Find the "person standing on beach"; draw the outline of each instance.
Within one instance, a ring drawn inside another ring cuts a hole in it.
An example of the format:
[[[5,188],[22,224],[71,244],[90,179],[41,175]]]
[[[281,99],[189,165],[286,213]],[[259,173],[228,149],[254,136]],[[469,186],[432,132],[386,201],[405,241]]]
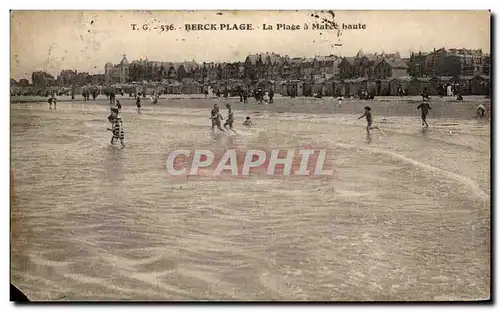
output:
[[[419,105],[418,104],[417,109],[420,109],[421,111],[422,126],[424,126],[425,125],[427,129],[429,127],[426,121],[426,117],[428,113],[431,108],[429,104],[425,98],[424,98],[423,102]]]
[[[242,93],[244,94],[242,94],[243,98],[243,103],[246,104],[248,103],[248,94],[246,89],[243,89]]]
[[[141,113],[141,98],[142,97],[138,96],[136,98],[136,104],[138,112],[139,113]]]
[[[110,94],[110,98],[109,96],[110,101],[110,105],[114,105],[115,103],[115,92],[113,89]]]
[[[269,95],[269,104],[272,104],[273,102],[274,92],[272,88],[269,90],[268,97]]]

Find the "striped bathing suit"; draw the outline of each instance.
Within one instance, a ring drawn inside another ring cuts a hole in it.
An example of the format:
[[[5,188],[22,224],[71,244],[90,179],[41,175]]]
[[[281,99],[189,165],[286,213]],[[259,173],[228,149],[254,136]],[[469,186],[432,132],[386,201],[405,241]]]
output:
[[[113,133],[113,139],[118,139],[123,140],[124,138],[123,123],[121,118],[117,117],[115,117],[113,121],[112,131]]]

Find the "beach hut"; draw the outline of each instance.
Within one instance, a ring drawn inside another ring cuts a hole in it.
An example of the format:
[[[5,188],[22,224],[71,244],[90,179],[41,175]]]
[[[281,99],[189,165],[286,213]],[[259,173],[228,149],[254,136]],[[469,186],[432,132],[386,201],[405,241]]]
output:
[[[386,79],[380,79],[374,81],[375,85],[375,95],[378,96],[388,96],[390,93],[390,80]]]
[[[177,81],[172,81],[172,83],[168,84],[166,87],[167,94],[180,94],[181,92],[181,90],[182,84]]]
[[[410,84],[412,80],[412,77],[408,76],[403,76],[396,78],[392,79],[389,83],[389,95],[393,96],[397,96],[398,94],[398,88],[401,87],[406,95],[407,93],[410,88]]]
[[[303,95],[306,96],[312,96],[313,92],[312,89],[313,83],[310,81],[306,81],[304,82],[303,83]]]
[[[343,88],[343,84],[341,80],[335,80],[333,83],[333,96],[337,97],[338,96],[342,95]]]
[[[273,83],[271,81],[262,79],[263,80],[259,80],[256,85],[257,88],[261,88],[262,90],[267,91],[271,88],[273,87]]]
[[[286,82],[282,81],[280,81],[275,83],[275,92],[276,94],[280,94],[284,96],[284,91],[286,94]]]
[[[452,84],[459,83],[460,81],[459,77],[449,76],[440,76],[438,77],[437,77],[441,83],[446,84]]]
[[[367,90],[367,84],[368,80],[365,78],[357,78],[350,81],[350,95],[357,95],[361,93],[363,91]]]
[[[369,94],[375,94],[376,96],[377,90],[377,85],[376,81],[367,81],[366,84],[366,89]]]
[[[353,80],[351,79],[344,79],[346,80],[342,80],[341,85],[341,89],[340,95],[343,96],[349,96],[352,94],[351,89],[351,84]]]
[[[412,79],[411,84],[411,91],[408,95],[418,95],[425,91],[429,95],[438,95],[437,85],[438,81],[436,78],[433,82],[433,78],[425,77],[417,77]]]
[[[325,80],[323,79],[318,79],[312,83],[311,89],[311,93],[314,94],[321,94],[322,96],[325,95],[326,90],[325,87]]]
[[[292,80],[287,82],[287,96],[295,97],[298,96],[303,96],[303,83],[299,80]]]
[[[468,76],[464,75],[458,77],[460,82],[459,83],[459,90],[461,95],[470,95],[472,94],[471,85],[471,80],[475,77],[471,75]]]
[[[470,94],[473,95],[488,95],[490,91],[489,80],[489,76],[480,75],[476,75],[469,80],[469,84]]]
[[[324,96],[333,96],[334,94],[334,86],[335,82],[334,82],[333,78],[329,78],[324,84]]]

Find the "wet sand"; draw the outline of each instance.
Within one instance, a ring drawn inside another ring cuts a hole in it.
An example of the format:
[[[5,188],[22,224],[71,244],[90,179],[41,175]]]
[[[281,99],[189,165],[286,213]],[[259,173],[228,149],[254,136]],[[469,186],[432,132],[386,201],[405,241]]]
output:
[[[143,101],[144,113],[136,114],[134,100],[122,100],[127,148],[109,146],[107,103],[60,103],[57,110],[49,110],[47,103],[11,104],[11,165],[15,179],[14,202],[11,208],[12,232],[11,274],[13,283],[33,300],[269,300],[289,301],[304,300],[364,301],[369,300],[472,300],[489,298],[490,276],[490,123],[473,119],[476,102],[456,103],[434,103],[429,118],[430,130],[423,132],[414,103],[401,104],[370,102],[377,122],[387,135],[376,132],[366,137],[364,120],[356,120],[366,103],[346,100],[339,109],[334,100],[310,100],[305,104],[277,97],[275,106],[242,105],[238,100],[171,99],[155,106]],[[181,147],[206,148],[247,148],[259,145],[285,149],[307,144],[327,146],[334,171],[333,178],[264,178],[258,174],[240,179],[213,179],[205,176],[179,180],[167,175],[165,165],[167,152]],[[215,101],[222,107],[229,101],[234,106],[238,135],[210,134],[208,111]],[[248,129],[239,126],[246,115],[251,115],[256,126]]]
[[[420,113],[415,108],[422,101],[420,96],[397,97],[393,96],[385,97],[377,97],[373,100],[344,99],[340,107],[336,98],[328,97],[318,99],[307,97],[290,98],[277,95],[274,99],[274,104],[266,105],[257,105],[255,99],[249,97],[247,105],[240,102],[238,97],[231,97],[227,99],[213,97],[206,99],[201,94],[179,95],[173,95],[163,95],[160,99],[160,104],[154,107],[201,108],[210,109],[215,102],[225,107],[225,104],[230,103],[238,110],[247,110],[251,112],[301,113],[330,114],[362,114],[364,106],[369,105],[375,114],[382,116],[416,116]],[[429,116],[444,117],[458,119],[473,119],[476,114],[475,110],[478,104],[483,104],[489,113],[491,101],[483,96],[465,96],[463,101],[456,101],[455,97],[441,97],[434,96],[429,99],[432,109]],[[68,104],[106,105],[110,100],[101,95],[94,101],[83,102],[78,96],[74,102],[69,96],[56,97],[62,102]],[[39,97],[26,97],[12,97],[12,103],[31,103],[36,102],[47,105],[47,99]],[[125,106],[135,107],[135,99],[125,96],[118,95],[117,99]],[[141,102],[144,107],[152,106],[149,98],[143,98]]]

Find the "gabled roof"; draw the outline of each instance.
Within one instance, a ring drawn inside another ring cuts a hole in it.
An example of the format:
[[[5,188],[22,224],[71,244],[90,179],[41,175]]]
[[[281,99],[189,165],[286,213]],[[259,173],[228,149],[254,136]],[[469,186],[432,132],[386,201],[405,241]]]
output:
[[[377,61],[377,60],[382,58],[383,56],[379,54],[375,53],[376,54],[365,54],[364,57],[368,59],[370,62],[373,61]]]
[[[174,63],[170,62],[167,63],[163,65],[165,69],[170,70],[172,67],[175,71],[175,67]]]
[[[255,54],[249,54],[247,58],[249,59],[252,65],[256,65],[257,62],[260,57],[259,55]]]
[[[281,59],[281,56],[278,54],[276,54],[272,53],[269,57],[271,61],[271,64],[274,65]]]
[[[349,64],[353,66],[354,64],[355,66],[355,57],[344,57],[343,60],[347,61]]]
[[[374,60],[374,65],[375,67],[386,59],[382,58],[378,58]]]
[[[406,63],[401,59],[395,58],[390,58],[392,59],[387,59],[385,60],[388,64],[390,66],[393,68],[403,69],[407,69],[408,67]]]
[[[401,58],[400,54],[398,53],[400,52],[395,52],[397,53],[383,53],[384,57],[389,58]]]
[[[184,68],[184,63],[180,62],[176,62],[174,63],[173,64],[174,70],[177,72],[182,65]],[[185,67],[184,69],[186,69]]]
[[[261,59],[264,64],[269,65],[275,65],[280,58],[280,56],[279,54],[271,53],[272,54],[266,53],[265,55],[261,55]]]

